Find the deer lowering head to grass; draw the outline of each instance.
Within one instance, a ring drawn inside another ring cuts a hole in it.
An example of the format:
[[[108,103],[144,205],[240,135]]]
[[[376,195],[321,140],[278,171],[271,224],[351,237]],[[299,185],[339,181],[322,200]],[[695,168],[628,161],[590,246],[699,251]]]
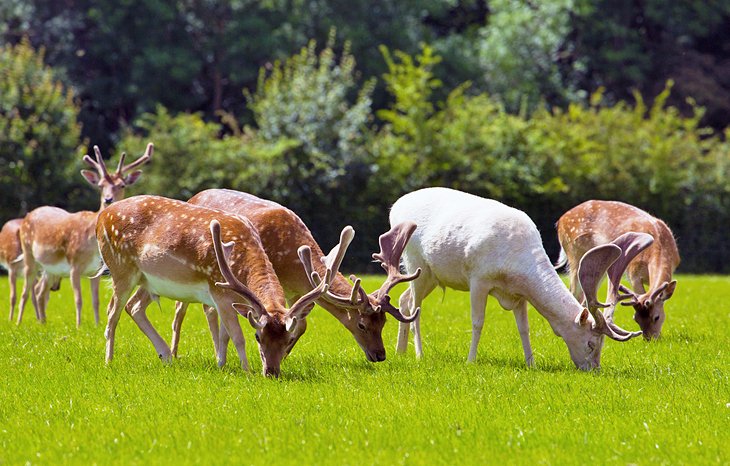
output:
[[[680,261],[677,246],[671,231],[665,223],[642,210],[622,202],[591,200],[578,205],[561,216],[557,223],[558,238],[562,249],[557,268],[567,263],[570,275],[571,291],[577,299],[581,299],[583,294],[577,275],[577,263],[585,252],[598,245],[607,243],[627,231],[643,232],[651,235],[654,239],[654,244],[639,255],[626,267],[626,273],[632,289],[622,286],[620,290],[630,295],[630,300],[621,304],[635,307],[634,320],[639,324],[645,339],[649,340],[660,336],[665,317],[664,304],[674,293],[677,283],[672,276]]]
[[[13,320],[16,302],[16,282],[18,274],[21,271],[23,259],[19,233],[23,219],[14,219],[5,223],[0,231],[0,266],[4,267],[8,272],[9,286],[9,299],[10,303],[9,316],[9,320]]]
[[[77,328],[81,323],[82,299],[80,281],[82,276],[90,277],[92,301],[96,325],[99,321],[98,306],[99,277],[95,276],[100,269],[101,263],[95,233],[95,228],[98,212],[85,211],[70,213],[57,207],[45,206],[31,211],[24,219],[20,229],[20,237],[23,254],[25,283],[23,289],[17,323],[21,323],[25,306],[30,295],[38,321],[46,322],[46,310],[50,289],[57,289],[61,277],[69,275],[75,299]],[[125,188],[138,180],[142,172],[136,168],[150,161],[154,146],[150,143],[142,156],[128,165],[124,164],[126,154],[122,153],[116,172],[109,173],[105,165],[98,147],[94,146],[95,160],[86,154],[83,160],[96,170],[81,170],[83,177],[100,191],[100,211],[113,202],[123,198]],[[38,283],[38,274],[42,270],[43,276]]]
[[[427,188],[404,195],[393,205],[390,216],[391,225],[411,221],[418,227],[405,249],[404,260],[407,271],[423,270],[420,277],[410,283],[409,289],[401,296],[400,304],[403,311],[419,307],[426,296],[437,286],[469,291],[471,303],[472,337],[468,360],[474,362],[483,326],[487,295],[493,295],[503,308],[513,311],[521,338],[526,362],[530,367],[534,361],[529,336],[527,302],[531,303],[565,342],[575,365],[584,370],[600,367],[600,357],[605,335],[616,341],[626,341],[642,333],[622,330],[610,319],[606,319],[600,308],[606,306],[595,299],[596,288],[609,266],[625,267],[634,251],[646,240],[633,237],[627,242],[599,246],[585,253],[579,268],[584,289],[592,291],[585,307],[573,297],[555,272],[544,249],[536,226],[525,213],[498,202],[447,188]],[[413,323],[417,357],[422,355],[420,315]],[[401,324],[397,349],[401,353],[407,349],[408,324]]]
[[[295,213],[279,204],[245,193],[224,189],[210,189],[194,195],[188,202],[193,204],[222,210],[245,217],[252,223],[273,266],[289,302],[294,302],[318,284],[325,271],[322,261],[324,254],[307,227]],[[403,249],[415,229],[415,225],[405,223],[394,227],[380,238],[381,251],[373,257],[380,262],[388,274],[387,279],[379,289],[369,294],[363,290],[360,280],[351,275],[352,285],[341,273],[336,273],[328,290],[317,299],[317,303],[329,312],[348,329],[364,352],[368,360],[374,362],[385,360],[386,354],[382,338],[382,331],[387,313],[401,322],[410,322],[415,317],[405,317],[391,303],[388,293],[398,283],[414,279],[418,275],[404,276],[399,273],[398,267]],[[187,304],[178,303],[173,328],[172,352],[176,356],[182,322],[186,312]],[[215,310],[205,308],[216,349],[221,336],[224,346],[227,340],[225,333],[218,333]],[[300,258],[298,248],[302,245],[308,246],[310,254]],[[307,270],[302,267],[302,260]]]
[[[287,309],[284,292],[254,227],[243,217],[158,196],[137,196],[113,204],[99,215],[96,232],[102,257],[111,274],[114,294],[109,306],[106,333],[107,345],[106,360],[112,361],[115,331],[123,306],[153,344],[160,358],[167,361],[171,359],[171,350],[146,317],[145,310],[152,300],[162,296],[185,302],[200,302],[217,310],[226,332],[233,340],[244,371],[249,369],[245,351],[245,342],[237,317],[237,312],[244,316],[255,330],[265,375],[279,376],[281,362],[291,350],[306,329],[306,318],[318,298],[325,293],[338,269],[354,233],[351,227],[344,228],[339,244],[325,258],[323,278],[317,287],[311,288]],[[225,360],[225,347],[218,347],[219,364]],[[131,296],[138,284],[140,288]]]

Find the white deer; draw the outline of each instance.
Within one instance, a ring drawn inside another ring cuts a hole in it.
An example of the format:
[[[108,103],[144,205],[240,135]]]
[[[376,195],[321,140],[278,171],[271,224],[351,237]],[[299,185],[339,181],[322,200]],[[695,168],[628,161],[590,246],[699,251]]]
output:
[[[527,302],[531,303],[550,324],[554,332],[566,342],[572,359],[577,367],[584,370],[600,367],[600,357],[604,336],[622,342],[642,334],[623,330],[602,314],[599,307],[614,306],[619,299],[617,282],[609,290],[613,302],[608,305],[599,303],[595,296],[596,288],[610,266],[625,268],[632,258],[651,243],[652,236],[633,232],[616,239],[614,243],[596,247],[584,255],[580,267],[580,276],[586,295],[586,307],[576,300],[560,279],[543,248],[540,235],[535,225],[525,213],[495,201],[447,188],[426,188],[405,195],[395,202],[390,213],[390,225],[411,221],[418,226],[406,248],[403,257],[407,271],[422,270],[420,277],[410,283],[409,288],[400,298],[400,305],[404,314],[420,307],[424,298],[437,286],[470,292],[472,327],[472,337],[468,360],[474,362],[484,322],[485,307],[488,295],[494,296],[503,308],[514,311],[527,365],[532,366],[534,362],[529,336]],[[397,352],[406,352],[409,328],[408,324],[400,324]],[[413,323],[416,355],[421,357],[420,315]],[[622,272],[614,270],[610,277],[620,277]]]

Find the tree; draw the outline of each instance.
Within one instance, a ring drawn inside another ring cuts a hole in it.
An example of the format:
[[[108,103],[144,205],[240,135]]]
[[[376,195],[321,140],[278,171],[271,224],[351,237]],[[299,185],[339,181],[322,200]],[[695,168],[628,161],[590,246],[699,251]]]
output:
[[[3,200],[0,215],[4,218],[21,215],[42,204],[68,205],[86,194],[75,190],[80,184],[81,177],[76,170],[80,168],[81,154],[80,137],[81,127],[77,120],[79,109],[74,100],[74,94],[57,79],[54,70],[44,64],[44,50],[35,51],[25,39],[19,45],[0,47],[0,134],[0,196]]]

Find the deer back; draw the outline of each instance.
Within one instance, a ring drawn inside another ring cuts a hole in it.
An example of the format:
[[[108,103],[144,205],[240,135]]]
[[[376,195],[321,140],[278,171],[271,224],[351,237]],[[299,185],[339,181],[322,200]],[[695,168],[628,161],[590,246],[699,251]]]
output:
[[[0,231],[0,264],[7,269],[13,261],[17,260],[22,253],[22,250],[20,238],[20,229],[23,219],[12,219],[5,223]]]

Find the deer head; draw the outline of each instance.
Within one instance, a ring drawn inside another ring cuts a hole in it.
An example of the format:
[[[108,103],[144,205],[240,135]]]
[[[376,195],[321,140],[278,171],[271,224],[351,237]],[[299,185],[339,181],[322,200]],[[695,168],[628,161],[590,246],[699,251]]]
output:
[[[353,285],[348,295],[340,295],[328,290],[322,295],[321,299],[338,307],[352,311],[355,316],[358,331],[353,333],[358,343],[365,352],[368,359],[372,362],[384,361],[386,354],[382,339],[382,328],[385,322],[385,315],[389,314],[401,322],[411,322],[417,317],[420,309],[416,310],[412,316],[404,316],[399,309],[392,305],[389,293],[398,283],[414,280],[420,275],[420,269],[410,275],[400,274],[399,263],[404,250],[417,225],[408,221],[395,226],[379,237],[380,252],[373,255],[373,259],[381,263],[388,276],[381,287],[368,295],[361,285],[361,280],[353,275],[349,275]],[[300,249],[299,256],[312,287],[317,286],[322,279],[314,269],[310,251]]]
[[[622,236],[613,243],[597,246],[585,253],[579,264],[578,278],[585,295],[584,308],[576,318],[576,323],[581,330],[576,342],[568,345],[574,363],[580,368],[585,370],[599,367],[601,350],[605,336],[617,341],[626,341],[642,334],[642,332],[630,332],[623,329],[612,321],[613,310],[620,300],[615,290],[619,288],[609,286],[609,297],[613,299],[608,303],[601,303],[597,298],[597,291],[603,276],[610,270],[610,277],[621,276],[632,259],[647,246],[645,234],[632,232]],[[606,313],[601,311],[607,307]]]
[[[123,152],[120,157],[116,172],[110,174],[107,169],[100,152],[98,146],[94,146],[95,160],[91,158],[88,154],[83,157],[84,162],[96,170],[95,171],[85,170],[81,170],[81,174],[87,181],[91,185],[99,188],[101,192],[100,207],[101,209],[124,197],[124,190],[127,186],[136,182],[142,173],[141,169],[132,171],[137,167],[150,162],[154,148],[153,144],[149,143],[144,154],[136,160],[128,165],[123,165],[127,154]]]
[[[312,290],[300,298],[288,309],[266,309],[257,296],[232,273],[229,263],[229,256],[234,243],[222,243],[220,235],[220,224],[214,220],[210,226],[217,261],[225,282],[217,282],[216,286],[234,291],[247,301],[233,304],[234,309],[247,319],[256,332],[256,340],[261,354],[264,375],[279,377],[281,362],[289,353],[306,329],[306,318],[311,311],[315,302],[330,286],[332,278],[337,272],[348,247],[354,236],[354,230],[349,226],[343,229],[339,242],[324,259],[326,270],[325,275]],[[301,246],[300,256],[312,255],[307,246]]]

